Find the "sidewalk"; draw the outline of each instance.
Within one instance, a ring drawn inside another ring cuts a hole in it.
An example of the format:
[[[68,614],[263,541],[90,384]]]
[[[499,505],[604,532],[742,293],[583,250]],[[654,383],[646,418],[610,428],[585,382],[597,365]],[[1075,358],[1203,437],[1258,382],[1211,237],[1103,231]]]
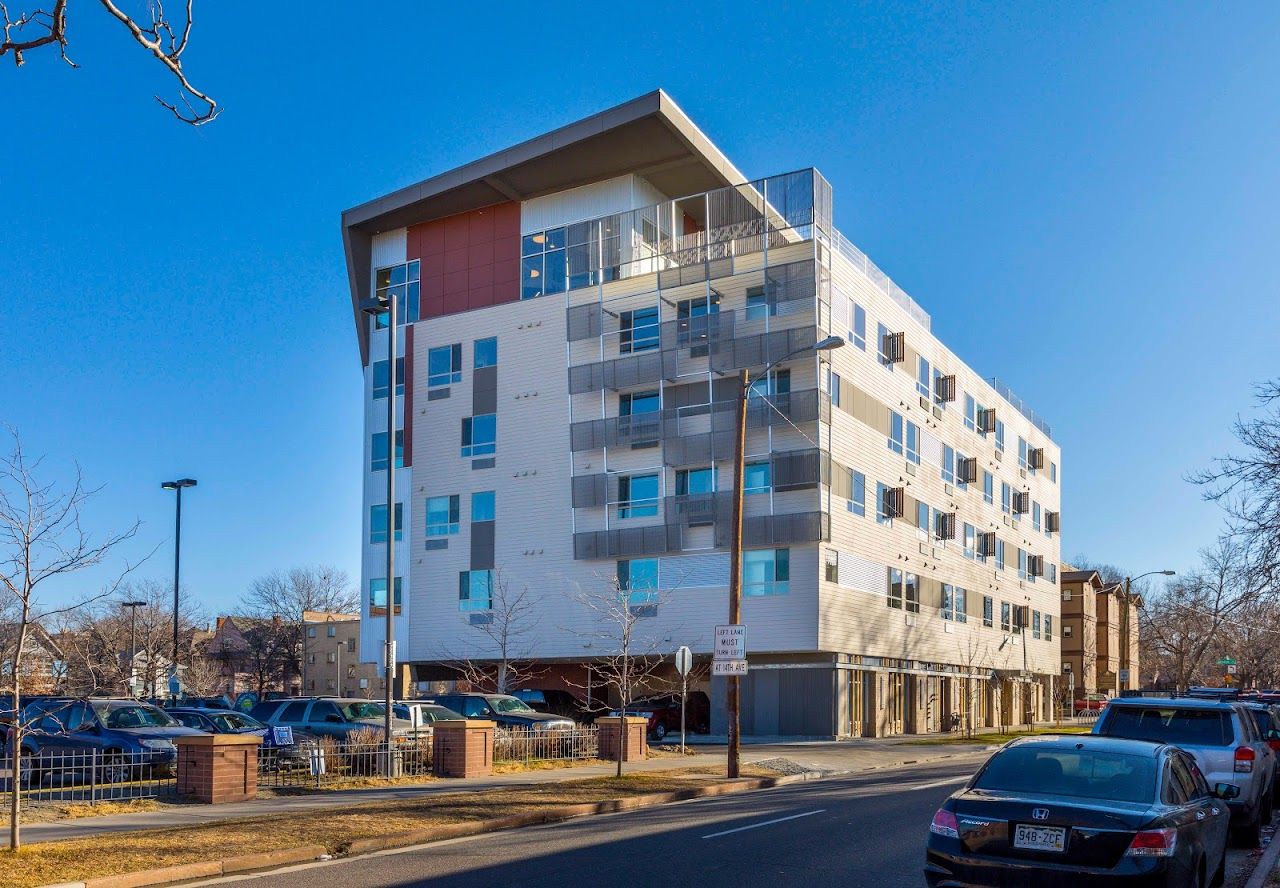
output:
[[[332,791],[303,795],[284,795],[222,805],[172,805],[163,810],[22,825],[23,843],[39,843],[129,831],[179,828],[238,818],[269,816],[292,817],[313,810],[403,799],[416,799],[431,795],[542,785],[614,775],[613,763],[540,771],[531,771],[473,779],[439,779],[426,784]],[[931,747],[904,745],[909,736],[888,739],[811,742],[762,742],[743,747],[743,764],[762,762],[781,765],[780,758],[799,767],[790,769],[830,774],[922,763],[983,752],[986,747],[979,745]],[[714,748],[681,758],[659,758],[626,765],[625,772],[631,774],[691,767],[723,766],[724,748]]]

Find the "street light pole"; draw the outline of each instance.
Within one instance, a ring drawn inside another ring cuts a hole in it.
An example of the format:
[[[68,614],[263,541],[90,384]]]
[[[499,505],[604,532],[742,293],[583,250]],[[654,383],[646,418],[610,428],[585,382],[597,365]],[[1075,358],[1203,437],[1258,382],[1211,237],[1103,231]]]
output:
[[[1129,629],[1129,610],[1131,606],[1132,596],[1131,588],[1133,580],[1139,580],[1152,575],[1174,576],[1177,572],[1165,569],[1147,572],[1136,577],[1125,576],[1124,585],[1123,613],[1124,619],[1121,626],[1122,634],[1121,647],[1126,656],[1124,662],[1130,662],[1132,657],[1127,657],[1131,640]],[[1117,695],[1119,692],[1119,678],[1117,674]],[[1134,680],[1131,673],[1130,681]]]
[[[141,606],[145,606],[148,602],[140,601],[122,602],[121,606],[130,609],[130,642],[129,669],[127,683],[130,698],[137,696],[134,686],[134,676],[136,665],[136,609]]]
[[[186,478],[162,483],[162,488],[176,491],[174,569],[172,661],[170,687],[173,697],[177,699],[179,650],[179,593],[180,571],[181,510],[182,494],[183,488],[197,486],[197,480]]]
[[[389,389],[387,403],[387,439],[386,574],[386,591],[384,635],[385,735],[386,777],[394,776],[394,743],[392,735],[393,719],[393,689],[395,666],[394,612],[395,584],[395,450],[398,331],[397,298],[393,296],[380,298],[376,296],[362,301],[362,309],[373,317],[385,313],[388,317],[388,365]],[[405,380],[406,385],[411,384],[411,380]]]
[[[748,371],[743,368],[739,374],[736,398],[736,431],[734,455],[734,478],[731,523],[729,598],[729,621],[732,626],[741,622],[741,607],[743,500],[747,402],[751,381]],[[737,778],[740,773],[740,676],[729,675],[726,697],[728,723],[727,778]],[[796,349],[767,364],[759,376],[767,381],[768,373],[777,365],[803,352],[810,351],[828,351],[845,345],[842,337],[831,335],[812,345]]]

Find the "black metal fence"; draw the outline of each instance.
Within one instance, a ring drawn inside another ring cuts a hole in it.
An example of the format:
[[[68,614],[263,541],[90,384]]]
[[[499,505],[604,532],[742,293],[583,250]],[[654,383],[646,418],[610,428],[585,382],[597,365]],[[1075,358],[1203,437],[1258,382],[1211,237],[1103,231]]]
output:
[[[494,761],[528,764],[535,761],[572,760],[597,758],[599,754],[598,729],[592,725],[566,730],[543,731],[524,729],[496,729],[494,743]]]
[[[286,747],[264,747],[259,749],[258,764],[258,786],[263,787],[296,787],[325,788],[361,780],[386,776],[386,746],[377,732],[369,732],[368,736],[358,734],[345,739],[323,737],[308,739]],[[396,739],[393,753],[392,772],[399,777],[426,776],[432,774],[432,737],[430,732],[424,732]]]
[[[16,783],[24,804],[81,802],[91,804],[104,801],[117,802],[172,796],[176,793],[176,750],[171,745],[166,749],[127,752],[92,749],[48,749],[20,756],[16,770],[7,756],[0,767],[0,801],[8,805]]]

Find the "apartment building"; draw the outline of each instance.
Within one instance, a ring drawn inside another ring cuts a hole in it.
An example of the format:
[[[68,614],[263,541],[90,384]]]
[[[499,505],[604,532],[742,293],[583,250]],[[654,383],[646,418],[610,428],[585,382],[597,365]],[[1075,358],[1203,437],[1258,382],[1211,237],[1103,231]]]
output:
[[[399,655],[420,683],[454,677],[450,663],[497,657],[489,628],[500,593],[525,589],[533,624],[519,653],[545,668],[541,682],[589,689],[593,664],[608,656],[591,596],[625,595],[637,621],[635,650],[691,648],[705,666],[716,625],[726,623],[736,386],[740,369],[750,373],[744,476],[743,614],[750,666],[742,688],[744,734],[871,736],[1045,718],[1060,667],[1058,586],[1060,453],[1047,423],[1001,383],[981,377],[932,334],[930,316],[833,227],[833,188],[815,168],[752,179],[739,172],[667,95],[658,91],[344,212],[343,232],[365,395],[362,617],[384,616],[390,598]],[[396,577],[386,578],[386,464],[397,460]],[[378,291],[398,300],[395,367],[383,323],[360,312],[360,302]],[[383,619],[361,619],[361,650],[371,657],[383,647]],[[724,730],[723,681],[702,679],[713,702],[713,730]],[[394,388],[400,401],[396,429],[387,428],[385,399]],[[817,353],[811,346],[832,334],[845,346]]]
[[[337,613],[305,611],[303,615],[303,654],[302,681],[303,693],[352,697],[381,698],[385,693],[385,680],[377,663],[362,662],[359,650],[360,632],[360,615]]]
[[[1075,570],[1069,565],[1064,565],[1060,575],[1062,592],[1062,649],[1063,671],[1075,674],[1076,696],[1099,692],[1115,695],[1122,691],[1140,689],[1140,636],[1137,613],[1143,603],[1140,595],[1127,592],[1122,582],[1106,583],[1095,570]]]

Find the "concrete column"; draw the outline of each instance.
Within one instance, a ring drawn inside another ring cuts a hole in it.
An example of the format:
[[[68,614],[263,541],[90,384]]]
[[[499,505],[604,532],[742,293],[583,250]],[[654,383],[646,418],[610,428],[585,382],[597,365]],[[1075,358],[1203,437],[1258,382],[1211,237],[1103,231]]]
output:
[[[197,735],[174,738],[177,749],[177,793],[206,804],[246,801],[255,798],[258,778],[258,748],[263,739],[255,735]]]
[[[493,759],[495,723],[489,720],[464,719],[435,722],[433,726],[433,771],[436,776],[465,778],[491,776],[493,767]]]
[[[595,721],[598,731],[599,759],[617,762],[621,737],[621,717],[599,717]],[[648,719],[640,717],[629,716],[625,719],[627,735],[625,762],[644,761],[647,757],[647,731]]]

